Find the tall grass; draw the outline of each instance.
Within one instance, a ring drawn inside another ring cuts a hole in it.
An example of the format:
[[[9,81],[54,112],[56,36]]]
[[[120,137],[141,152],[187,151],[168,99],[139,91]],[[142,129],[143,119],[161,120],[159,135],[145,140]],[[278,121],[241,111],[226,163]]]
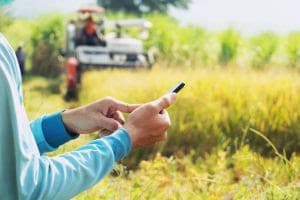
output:
[[[89,190],[79,195],[76,199],[177,199],[282,199],[295,200],[300,197],[300,193],[298,188],[299,172],[300,161],[298,157],[293,156],[290,162],[292,168],[286,168],[286,165],[279,159],[266,159],[250,151],[247,145],[237,151],[232,157],[228,157],[227,152],[221,151],[208,155],[204,159],[200,158],[195,162],[192,161],[192,154],[180,159],[172,157],[168,158],[157,155],[153,161],[144,161],[140,164],[139,169],[126,175],[122,167],[118,166],[116,170],[121,174],[117,177],[108,177],[101,183]]]
[[[117,166],[113,176],[109,176],[96,186],[80,194],[75,199],[218,199],[299,199],[300,162],[299,155],[299,122],[300,82],[297,74],[292,71],[284,71],[272,70],[263,72],[259,71],[231,71],[222,69],[216,70],[186,70],[184,74],[182,70],[166,69],[157,66],[151,71],[139,71],[111,70],[86,72],[83,77],[83,82],[79,102],[65,103],[60,95],[50,91],[51,80],[38,77],[29,77],[24,84],[25,104],[30,120],[42,114],[47,113],[84,104],[107,95],[113,96],[119,99],[133,103],[138,102],[146,102],[159,96],[164,93],[175,83],[180,80],[187,81],[187,86],[178,96],[178,101],[169,110],[172,121],[172,128],[169,132],[168,142],[154,148],[161,150],[168,158],[153,154],[150,160],[141,162],[135,171],[129,171],[121,165]],[[72,150],[88,142],[96,136],[82,136],[78,139],[70,142],[49,155],[55,155]],[[132,151],[130,157],[124,161],[129,164],[148,157],[153,149]],[[274,156],[270,158],[265,158],[250,149]],[[288,153],[294,152],[287,161],[283,149]],[[259,131],[254,133],[252,128]]]
[[[300,137],[298,133],[300,126],[300,95],[300,82],[297,74],[292,71],[271,70],[266,72],[259,72],[237,70],[233,71],[225,70],[187,70],[183,73],[180,69],[161,69],[157,66],[151,71],[122,71],[116,70],[94,71],[84,73],[79,102],[68,104],[63,102],[62,97],[51,90],[53,83],[41,78],[34,78],[35,82],[27,80],[24,88],[25,92],[25,104],[29,112],[29,117],[32,119],[42,114],[56,111],[60,109],[82,105],[105,96],[111,96],[132,103],[140,103],[149,101],[158,97],[166,92],[171,86],[180,81],[184,81],[188,84],[179,95],[177,103],[169,109],[170,114],[173,124],[169,134],[169,138],[167,142],[154,148],[136,152],[127,162],[135,164],[137,160],[149,157],[154,150],[161,149],[164,155],[180,154],[192,151],[199,156],[220,148],[233,152],[241,146],[249,144],[252,149],[265,155],[274,155],[271,146],[266,145],[265,141],[249,130],[252,128],[259,131],[268,137],[277,148],[280,153],[284,151],[289,156],[294,152],[299,152]],[[61,85],[62,92],[65,85]]]
[[[194,151],[200,156],[215,148],[226,148],[233,153],[242,144],[249,144],[251,148],[266,155],[270,155],[272,150],[261,138],[254,134],[249,132],[249,128],[253,128],[267,135],[281,152],[285,150],[288,155],[294,152],[298,152],[300,148],[299,144],[300,138],[298,131],[300,127],[300,98],[299,94],[300,84],[297,74],[287,71],[273,70],[266,72],[215,70],[184,70],[163,70],[158,67],[151,71],[124,71],[110,70],[98,72],[88,72],[84,74],[82,89],[80,93],[80,103],[83,104],[104,96],[109,95],[132,103],[149,101],[158,97],[166,92],[175,82],[184,81],[188,84],[179,96],[178,101],[170,110],[173,123],[168,142],[159,147],[166,156],[175,153]],[[134,159],[141,159],[154,149],[149,149],[136,154]]]

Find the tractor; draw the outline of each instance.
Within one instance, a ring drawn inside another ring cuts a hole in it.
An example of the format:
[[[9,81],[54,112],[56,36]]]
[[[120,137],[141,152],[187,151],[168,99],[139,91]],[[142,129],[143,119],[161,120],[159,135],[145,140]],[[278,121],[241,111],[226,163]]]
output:
[[[148,29],[152,26],[151,22],[143,19],[111,20],[106,19],[104,15],[105,10],[101,7],[84,7],[78,10],[76,20],[71,20],[67,23],[66,30],[66,49],[63,54],[66,58],[67,90],[64,98],[67,101],[78,98],[78,90],[81,80],[82,73],[89,69],[117,68],[135,68],[142,67],[151,69],[151,68],[154,63],[154,57],[151,51],[144,51],[143,40],[148,38]],[[125,31],[133,27],[138,28],[140,34],[139,38],[130,37]],[[90,32],[90,35],[86,35]]]

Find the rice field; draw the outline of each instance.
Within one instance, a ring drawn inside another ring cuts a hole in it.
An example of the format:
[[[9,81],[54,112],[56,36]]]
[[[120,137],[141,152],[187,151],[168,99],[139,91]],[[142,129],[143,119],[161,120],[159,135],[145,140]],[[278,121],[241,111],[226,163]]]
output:
[[[158,65],[152,70],[113,70],[89,71],[84,73],[78,102],[65,103],[61,97],[65,87],[63,77],[53,80],[31,76],[24,81],[24,88],[25,104],[30,120],[42,114],[48,113],[67,108],[78,106],[106,96],[111,96],[132,103],[142,103],[156,98],[165,93],[172,86],[179,81],[185,81],[188,86],[179,94],[177,103],[168,110],[172,120],[172,127],[169,132],[168,141],[154,147],[135,151],[115,167],[115,171],[97,185],[79,195],[75,199],[249,199],[300,199],[300,137],[299,133],[300,123],[300,83],[299,74],[296,70],[286,69],[270,69],[259,71],[248,69],[225,69],[221,66],[214,69],[170,67]],[[63,146],[55,152],[48,154],[52,156],[74,149],[97,137],[93,134],[88,136],[84,136]]]

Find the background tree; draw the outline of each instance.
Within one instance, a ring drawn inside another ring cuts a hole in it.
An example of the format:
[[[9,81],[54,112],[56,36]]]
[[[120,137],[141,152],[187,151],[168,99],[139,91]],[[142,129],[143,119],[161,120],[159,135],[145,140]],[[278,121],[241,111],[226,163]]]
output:
[[[32,55],[32,72],[36,74],[48,77],[58,76],[62,71],[62,65],[59,59],[59,50],[63,41],[64,28],[63,17],[58,15],[47,15],[42,17],[38,20],[37,24],[33,31],[32,36],[31,43],[34,48]]]
[[[218,57],[219,59],[219,63],[225,65],[226,65],[235,58],[238,52],[238,49],[240,40],[240,36],[238,32],[231,28],[229,28],[226,30],[221,34],[219,39],[220,43],[220,48]]]
[[[173,6],[179,8],[188,9],[188,4],[192,1],[190,0],[122,0],[124,1],[116,0],[97,0],[98,4],[99,5],[105,8],[106,8],[117,11],[121,11],[121,10],[130,12],[141,13],[151,12],[152,11],[167,12],[169,6]]]

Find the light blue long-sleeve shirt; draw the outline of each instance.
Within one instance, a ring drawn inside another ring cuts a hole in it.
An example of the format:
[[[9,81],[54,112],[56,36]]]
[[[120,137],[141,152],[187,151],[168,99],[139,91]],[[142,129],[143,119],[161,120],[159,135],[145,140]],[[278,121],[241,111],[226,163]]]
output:
[[[44,152],[54,150],[59,144],[55,145],[55,136],[60,137],[60,131],[51,132],[51,126],[47,125],[43,126],[44,117],[39,118],[30,125],[23,104],[21,78],[15,54],[13,50],[9,45],[4,37],[0,33],[0,199],[69,199],[86,189],[94,185],[112,170],[115,162],[128,154],[131,148],[131,141],[127,132],[123,129],[118,130],[110,136],[95,140],[71,152],[54,157],[42,156]],[[58,123],[62,123],[57,116],[51,120]],[[62,143],[69,139],[59,139]],[[50,142],[51,137],[54,141]],[[45,129],[48,134],[45,134]]]

